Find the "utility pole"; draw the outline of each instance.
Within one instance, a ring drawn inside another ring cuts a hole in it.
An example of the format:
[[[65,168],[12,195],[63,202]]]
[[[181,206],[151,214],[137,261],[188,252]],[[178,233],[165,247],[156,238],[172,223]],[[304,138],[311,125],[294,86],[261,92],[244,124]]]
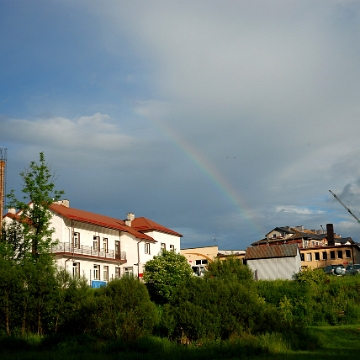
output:
[[[5,206],[5,198],[6,172],[6,162],[7,158],[6,157],[7,149],[5,148],[0,148],[0,229],[1,231],[3,215]]]

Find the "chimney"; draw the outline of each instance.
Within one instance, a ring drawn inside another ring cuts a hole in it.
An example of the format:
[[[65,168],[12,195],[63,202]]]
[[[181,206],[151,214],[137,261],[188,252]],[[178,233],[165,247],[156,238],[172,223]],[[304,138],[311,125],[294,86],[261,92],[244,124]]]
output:
[[[70,201],[66,199],[62,199],[64,200],[61,200],[54,202],[55,204],[62,205],[68,208],[70,207],[69,202]]]
[[[125,223],[127,226],[131,226],[131,222],[135,219],[135,214],[130,212],[128,214],[127,212],[127,217],[125,221]]]
[[[334,233],[333,224],[326,224],[327,237],[328,245],[329,246],[334,246],[335,244],[334,237]]]
[[[8,213],[12,214],[16,214],[16,208],[12,208],[14,207],[8,209]]]

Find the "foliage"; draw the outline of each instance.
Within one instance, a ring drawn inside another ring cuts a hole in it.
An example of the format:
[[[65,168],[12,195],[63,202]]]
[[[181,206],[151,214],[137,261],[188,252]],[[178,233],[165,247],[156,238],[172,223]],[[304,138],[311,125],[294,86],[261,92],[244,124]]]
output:
[[[272,328],[271,323],[276,324],[276,315],[270,321],[272,314],[276,314],[275,308],[267,307],[263,300],[257,296],[256,292],[235,279],[227,281],[219,278],[202,278],[192,277],[178,286],[170,303],[162,315],[161,323],[163,326],[170,325],[166,334],[169,338],[176,339],[194,341],[198,341],[201,339],[220,339],[225,340],[235,335],[239,335],[244,332],[250,332],[257,333],[266,331]]]
[[[40,334],[47,333],[53,330],[54,310],[58,301],[58,283],[55,275],[56,269],[53,258],[50,252],[51,236],[54,230],[50,228],[51,215],[48,210],[53,201],[57,201],[64,192],[55,190],[55,186],[53,182],[53,176],[45,161],[44,154],[40,153],[40,163],[31,162],[29,168],[20,174],[23,181],[23,199],[26,203],[17,199],[13,190],[8,196],[9,200],[9,206],[20,210],[20,216],[16,215],[13,222],[3,224],[0,245],[0,276],[3,281],[0,286],[1,314],[4,320],[5,330],[8,335],[34,333]]]
[[[21,210],[20,218],[20,222],[22,226],[23,242],[23,247],[25,251],[31,249],[32,256],[36,259],[40,253],[48,252],[52,241],[52,236],[53,230],[50,226],[51,215],[48,210],[50,206],[54,201],[58,201],[64,192],[55,189],[54,176],[51,171],[45,160],[44,153],[40,151],[40,156],[39,163],[32,161],[28,169],[20,173],[23,183],[22,191],[23,195],[23,200],[18,200],[13,189],[8,196],[9,201],[8,206],[16,209]]]
[[[14,220],[7,224],[4,222],[1,229],[0,240],[0,253],[3,258],[7,260],[16,260],[16,261],[20,260],[24,257],[27,250],[24,243],[23,239],[24,239],[22,226],[18,221]]]
[[[256,287],[259,291],[259,295],[263,297],[267,303],[277,307],[281,315],[281,318],[290,321],[295,324],[302,324],[307,326],[314,325],[323,325],[327,324],[334,325],[358,322],[360,319],[360,280],[355,277],[332,277],[326,276],[323,278],[321,271],[306,271],[300,281],[279,280],[273,281],[262,281],[256,282]]]
[[[205,278],[214,277],[228,281],[235,279],[243,283],[250,285],[254,282],[254,278],[252,270],[247,266],[243,264],[241,260],[233,256],[232,256],[225,260],[216,259],[208,264],[207,272],[205,274]]]
[[[110,281],[107,286],[96,290],[93,299],[89,303],[92,308],[87,315],[90,319],[91,323],[87,330],[98,337],[108,339],[120,339],[126,342],[133,342],[146,335],[150,334],[157,320],[157,311],[155,306],[151,301],[145,285],[135,278],[129,277],[123,277],[123,278]]]
[[[301,271],[295,275],[295,279],[302,282],[313,282],[319,284],[323,283],[325,280],[327,276],[322,268],[310,269],[312,268],[306,268]]]
[[[174,291],[181,283],[192,276],[192,270],[185,257],[172,251],[168,251],[164,250],[160,255],[156,256],[145,264],[144,279],[152,300],[161,304],[167,303],[171,298]]]

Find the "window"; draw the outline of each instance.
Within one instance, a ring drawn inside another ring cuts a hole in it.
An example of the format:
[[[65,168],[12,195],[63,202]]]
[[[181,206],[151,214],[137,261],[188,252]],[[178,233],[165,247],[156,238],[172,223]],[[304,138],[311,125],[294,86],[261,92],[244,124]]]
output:
[[[338,250],[337,253],[338,259],[342,259],[343,258],[343,254],[342,250]]]
[[[100,265],[96,265],[96,263],[93,268],[93,274],[94,280],[100,280]]]
[[[304,258],[304,254],[302,253],[300,254],[301,260],[301,261],[305,261]]]
[[[174,252],[174,249],[175,251],[174,245],[170,245],[170,251]]]
[[[103,251],[107,253],[108,251],[108,238],[103,238]]]
[[[74,262],[73,265],[73,277],[76,278],[80,278],[80,262]]]
[[[93,236],[93,250],[98,251],[100,251],[100,237],[98,236]]]
[[[104,281],[108,281],[109,279],[109,266],[103,266],[103,279]]]
[[[318,261],[320,260],[320,253],[319,252],[315,252],[314,256],[315,254],[315,260]]]
[[[166,244],[165,243],[161,243],[161,250],[166,250]]]
[[[115,278],[120,278],[120,267],[116,267],[115,270]]]
[[[197,260],[195,261],[195,265],[203,265],[208,263],[209,262],[205,259],[201,260]]]
[[[76,248],[80,248],[80,233],[78,232],[74,232],[73,235],[73,247]]]
[[[306,261],[312,261],[312,254],[311,253],[307,253],[306,256]]]
[[[145,254],[150,254],[150,243],[146,243],[145,242],[144,247]]]
[[[335,259],[335,251],[330,251],[330,259],[333,260]]]
[[[345,250],[345,256],[346,258],[350,258],[351,256],[351,251],[349,250]]]
[[[323,260],[327,260],[327,252],[325,251],[323,252],[322,253],[322,258]]]
[[[124,267],[124,276],[131,277],[129,276],[133,276],[133,267]]]
[[[115,243],[115,259],[121,259],[121,254],[120,241],[116,240]]]

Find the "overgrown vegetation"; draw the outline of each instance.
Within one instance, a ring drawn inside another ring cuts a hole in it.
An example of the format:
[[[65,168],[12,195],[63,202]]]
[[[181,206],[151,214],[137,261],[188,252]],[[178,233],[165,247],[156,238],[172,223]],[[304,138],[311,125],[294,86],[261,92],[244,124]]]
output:
[[[52,231],[49,227],[48,205],[61,194],[55,191],[50,173],[44,162],[44,157],[40,154],[40,165],[32,163],[29,171],[22,173],[26,178],[25,192],[37,208],[33,214],[31,208],[24,208],[26,216],[21,215],[18,220],[3,227],[0,242],[0,351],[7,352],[21,347],[38,359],[54,351],[70,359],[81,352],[88,360],[105,353],[108,358],[119,352],[130,353],[137,359],[140,354],[147,354],[147,358],[217,358],[234,358],[250,356],[262,356],[295,350],[314,351],[325,344],[310,327],[314,326],[355,324],[360,322],[360,276],[346,277],[326,276],[322,270],[307,270],[298,274],[296,280],[254,281],[252,271],[235,258],[211,262],[204,277],[200,278],[194,276],[184,257],[173,252],[163,252],[145,266],[144,282],[136,278],[128,277],[110,281],[106,287],[98,289],[90,289],[84,280],[75,279],[65,271],[55,267],[49,248]],[[12,194],[13,204],[18,207],[23,205]]]

